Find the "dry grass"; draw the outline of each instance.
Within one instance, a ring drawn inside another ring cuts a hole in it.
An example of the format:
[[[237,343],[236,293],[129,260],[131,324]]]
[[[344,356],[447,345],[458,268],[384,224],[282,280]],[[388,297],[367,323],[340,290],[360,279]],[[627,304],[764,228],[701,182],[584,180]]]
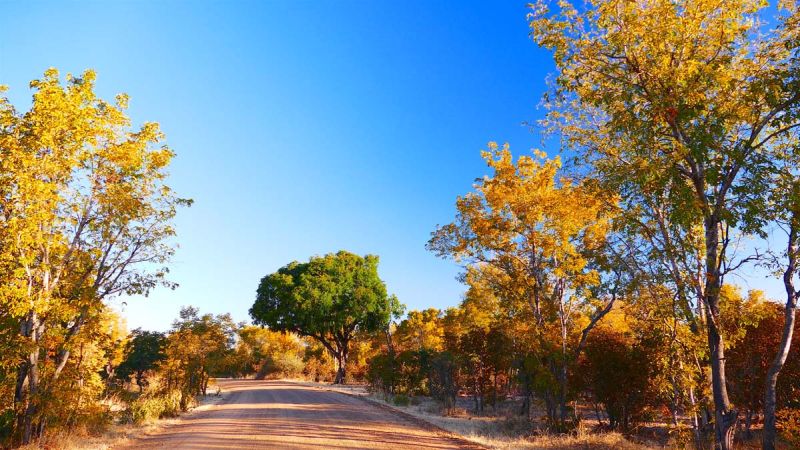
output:
[[[609,450],[639,450],[652,448],[628,441],[619,433],[607,432],[609,433],[594,433],[581,436],[557,436],[545,435],[526,438],[505,438],[478,436],[465,436],[472,441],[493,449],[521,450],[526,449],[545,449],[584,450],[588,449]]]
[[[68,431],[58,431],[46,434],[39,442],[18,448],[21,450],[107,450],[126,443],[141,436],[154,433],[179,421],[181,417],[160,419],[142,425],[126,424],[114,424],[101,431],[84,429],[75,429]],[[224,397],[224,392],[218,390],[218,385],[211,385],[207,396],[198,398],[198,405],[186,414],[205,409],[211,405],[220,402]]]
[[[20,450],[50,449],[55,450],[106,450],[125,443],[139,436],[155,432],[175,422],[178,419],[163,419],[155,422],[139,426],[131,424],[112,425],[106,431],[99,433],[82,430],[73,430],[69,432],[57,432],[48,434],[36,444],[21,447]]]
[[[416,397],[411,405],[405,406],[396,405],[381,396],[369,395],[363,386],[334,386],[314,383],[321,387],[353,395],[369,396],[370,399],[411,415],[464,438],[470,441],[492,449],[524,450],[531,449],[546,449],[585,450],[589,449],[606,450],[616,449],[625,450],[644,450],[662,447],[632,442],[620,433],[612,432],[599,433],[581,429],[575,433],[567,435],[537,434],[529,420],[511,415],[499,416],[472,416],[462,408],[457,408],[448,415],[443,415],[437,403],[429,399]]]
[[[603,449],[641,450],[654,448],[629,441],[622,434],[610,432],[598,433],[579,430],[574,434],[567,435],[535,434],[532,426],[528,419],[513,417],[470,416],[462,411],[456,411],[454,415],[446,416],[439,415],[437,406],[428,401],[406,407],[392,406],[471,441],[493,449],[583,449]]]
[[[488,448],[508,450],[548,449],[583,450],[595,449],[600,450],[644,450],[662,447],[632,442],[620,433],[612,432],[590,432],[586,430],[578,430],[575,434],[565,435],[535,434],[531,421],[511,414],[492,416],[472,416],[463,408],[457,408],[444,416],[439,405],[431,399],[416,397],[411,405],[399,406],[378,395],[370,395],[364,385],[334,385],[310,382],[303,383],[352,395],[368,396],[370,400],[378,402],[401,411]]]

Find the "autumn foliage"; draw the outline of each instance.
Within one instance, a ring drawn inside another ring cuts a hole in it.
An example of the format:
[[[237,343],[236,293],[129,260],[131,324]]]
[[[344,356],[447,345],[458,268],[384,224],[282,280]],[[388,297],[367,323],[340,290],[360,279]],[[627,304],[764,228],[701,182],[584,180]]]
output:
[[[214,377],[297,378],[339,383],[361,382],[389,401],[406,405],[424,397],[436,400],[445,414],[519,416],[528,433],[583,433],[588,423],[635,437],[645,423],[665,446],[730,449],[757,434],[764,449],[800,445],[800,337],[796,326],[800,239],[800,6],[794,1],[729,0],[601,0],[586,2],[536,0],[529,7],[530,38],[553,57],[555,68],[542,103],[547,113],[535,126],[554,150],[517,151],[492,141],[481,154],[488,172],[456,200],[453,221],[434,228],[426,249],[461,266],[465,292],[457,306],[407,312],[378,275],[378,256],[339,251],[274,268],[260,280],[250,313],[254,326],[185,306],[169,331],[128,330],[106,301],[118,295],[142,295],[157,287],[175,288],[167,269],[176,246],[173,220],[180,207],[191,205],[170,189],[166,172],[174,156],[156,122],[136,126],[127,115],[128,96],[120,94],[111,102],[96,95],[94,71],[63,77],[53,68],[31,82],[32,102],[26,111],[17,110],[0,85],[0,447],[32,444],[54,430],[99,430],[114,422],[141,423],[189,410],[199,397],[212,394]],[[755,273],[773,276],[784,292],[775,300],[757,290],[743,291],[734,283]]]
[[[125,113],[129,98],[121,93],[112,103],[100,98],[94,92],[95,74],[92,70],[63,80],[55,69],[48,69],[42,78],[32,81],[33,100],[29,111],[17,111],[5,97],[0,97],[0,301],[2,390],[3,433],[15,442],[28,443],[42,435],[48,425],[67,425],[81,420],[82,413],[103,417],[102,407],[94,402],[103,391],[102,373],[120,357],[121,339],[104,300],[118,294],[143,294],[159,285],[171,286],[165,265],[173,253],[171,221],[178,207],[191,203],[176,196],[166,184],[166,169],[174,153],[162,143],[164,137],[156,123],[148,122],[134,129]]]

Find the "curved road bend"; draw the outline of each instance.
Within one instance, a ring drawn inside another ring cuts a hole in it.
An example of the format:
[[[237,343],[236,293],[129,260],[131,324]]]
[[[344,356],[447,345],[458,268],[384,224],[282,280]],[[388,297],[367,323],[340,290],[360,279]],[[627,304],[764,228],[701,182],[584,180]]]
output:
[[[217,380],[227,397],[220,403],[186,415],[174,424],[130,442],[118,448],[125,449],[241,449],[245,448],[280,449],[476,449],[481,447],[425,429],[401,416],[346,395],[283,381],[233,380]]]

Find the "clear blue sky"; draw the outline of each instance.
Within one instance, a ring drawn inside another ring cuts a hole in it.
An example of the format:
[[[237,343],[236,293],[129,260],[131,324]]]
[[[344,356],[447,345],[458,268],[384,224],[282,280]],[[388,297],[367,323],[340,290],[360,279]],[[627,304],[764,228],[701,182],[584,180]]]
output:
[[[489,140],[508,141],[518,153],[539,145],[539,139],[521,124],[544,114],[536,108],[552,65],[550,56],[528,39],[525,0],[488,1],[285,1],[277,2],[3,2],[0,18],[0,84],[10,85],[10,97],[20,109],[29,104],[28,82],[52,66],[73,74],[92,67],[98,72],[98,90],[105,98],[124,91],[131,96],[130,114],[135,122],[159,121],[177,155],[171,170],[174,189],[197,202],[177,219],[180,246],[171,273],[180,286],[176,291],[157,290],[148,298],[128,298],[124,311],[130,328],[167,329],[182,305],[194,304],[206,312],[231,312],[237,320],[245,320],[260,278],[290,261],[341,249],[381,255],[380,272],[389,289],[411,308],[446,307],[459,303],[464,288],[454,279],[459,270],[454,263],[437,259],[423,248],[432,229],[453,219],[455,197],[468,191],[474,179],[487,173],[478,153]]]

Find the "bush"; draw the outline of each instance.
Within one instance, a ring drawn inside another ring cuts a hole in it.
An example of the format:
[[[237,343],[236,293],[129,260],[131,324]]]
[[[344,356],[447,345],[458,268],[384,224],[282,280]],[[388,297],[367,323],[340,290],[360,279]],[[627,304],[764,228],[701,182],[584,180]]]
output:
[[[372,391],[381,391],[385,393],[391,393],[395,392],[412,395],[429,395],[432,372],[432,359],[438,356],[425,349],[420,350],[408,350],[401,352],[394,358],[386,354],[380,354],[374,357],[369,361],[366,375]]]
[[[396,364],[395,369],[398,375],[396,389],[401,393],[427,395],[428,391],[427,381],[429,372],[431,353],[425,349],[420,350],[407,350],[399,353],[395,362]]]
[[[396,394],[393,399],[393,403],[398,406],[408,406],[411,402],[410,397],[404,394]]]
[[[284,376],[291,377],[295,377],[300,375],[304,369],[305,365],[301,356],[294,354],[279,354],[274,359],[276,366]]]
[[[15,415],[13,409],[7,409],[7,410],[0,412],[0,448],[4,448],[3,443],[10,439],[13,429]]]
[[[75,410],[69,420],[61,424],[54,423],[54,425],[61,425],[65,428],[79,429],[88,434],[95,435],[106,431],[113,423],[113,417],[108,407],[104,404],[90,403]]]
[[[299,355],[287,353],[278,353],[280,354],[271,355],[266,358],[262,364],[256,377],[258,379],[281,377],[286,377],[291,378],[299,376],[305,368],[305,364],[303,360]]]
[[[317,343],[311,342],[305,351],[303,360],[304,364],[303,374],[310,379],[317,382],[326,381],[332,381],[336,372],[333,359],[325,349]]]
[[[430,366],[429,389],[432,397],[441,403],[444,409],[449,413],[455,406],[456,397],[458,392],[457,375],[457,362],[454,357],[450,352],[443,352],[434,356],[431,360]]]
[[[800,409],[790,408],[784,408],[776,412],[777,423],[777,427],[780,432],[781,437],[793,448],[800,448]]]
[[[627,431],[633,426],[647,418],[649,405],[657,404],[650,381],[652,366],[649,355],[650,351],[641,342],[634,342],[622,333],[599,328],[588,340],[579,375],[594,400],[603,405],[608,415],[611,428]]]
[[[181,410],[181,392],[177,390],[159,394],[146,392],[129,404],[128,413],[130,422],[137,424],[146,423],[160,418],[177,416]]]
[[[389,394],[393,392],[397,379],[394,369],[395,362],[388,354],[380,354],[373,357],[368,363],[366,375],[371,392],[381,392],[385,394]]]

